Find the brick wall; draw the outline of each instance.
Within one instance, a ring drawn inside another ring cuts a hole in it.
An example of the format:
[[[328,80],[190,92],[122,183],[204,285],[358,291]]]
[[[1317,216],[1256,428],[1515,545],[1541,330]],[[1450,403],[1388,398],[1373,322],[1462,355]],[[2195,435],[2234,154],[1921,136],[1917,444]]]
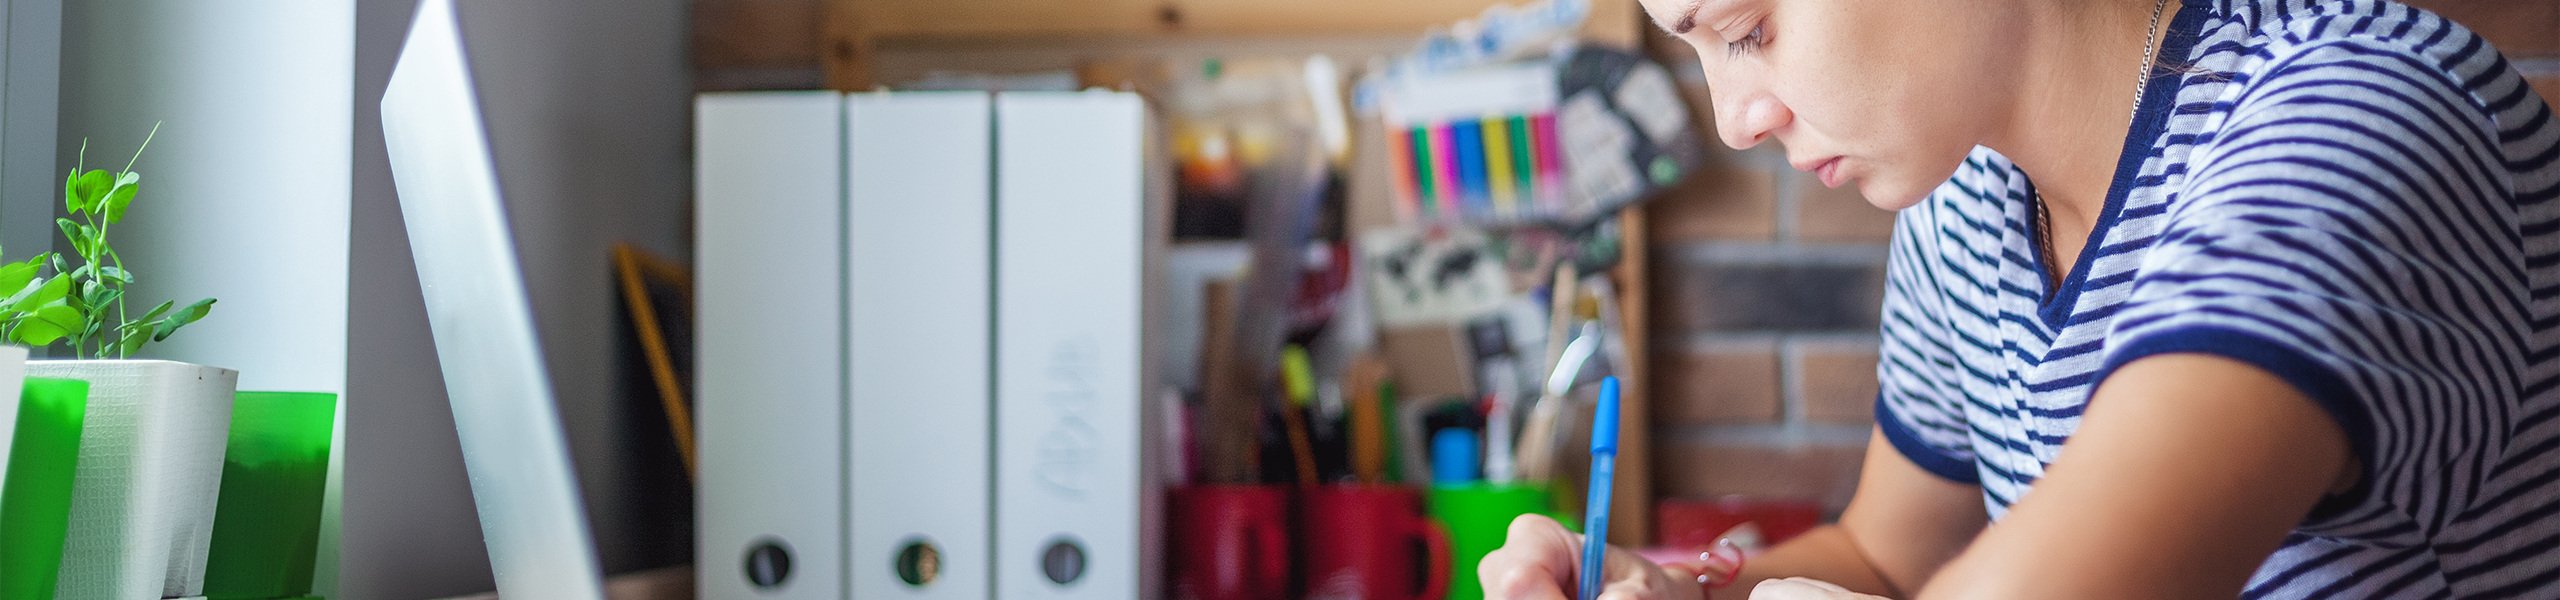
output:
[[[1815,499],[1837,510],[1852,493],[1872,418],[1877,316],[1891,215],[1867,204],[1851,190],[1831,190],[1788,167],[1775,143],[1738,153],[1713,142],[1708,165],[1680,188],[1651,205],[1653,342],[1655,415],[1655,487],[1662,498],[1698,498],[1742,494]],[[2560,0],[2437,0],[2417,2],[2476,29],[2508,54],[2542,94],[2560,104]],[[1677,73],[1699,124],[1713,125],[1696,58],[1685,46],[1649,30],[1647,50]]]

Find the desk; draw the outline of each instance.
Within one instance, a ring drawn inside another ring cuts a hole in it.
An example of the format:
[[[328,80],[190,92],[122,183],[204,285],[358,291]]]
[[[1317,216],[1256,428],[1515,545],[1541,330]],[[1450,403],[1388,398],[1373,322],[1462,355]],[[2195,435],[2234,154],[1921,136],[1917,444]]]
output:
[[[694,570],[693,565],[681,565],[625,574],[607,578],[605,585],[605,595],[608,600],[691,600],[695,597]],[[500,597],[494,592],[454,597],[445,600],[496,600]]]

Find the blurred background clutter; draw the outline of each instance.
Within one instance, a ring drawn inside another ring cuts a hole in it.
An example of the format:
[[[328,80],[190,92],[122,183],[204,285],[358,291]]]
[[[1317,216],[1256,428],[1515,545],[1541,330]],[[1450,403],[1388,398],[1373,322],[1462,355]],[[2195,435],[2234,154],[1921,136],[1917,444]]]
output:
[[[1150,107],[1151,170],[1170,190],[1159,309],[1147,317],[1160,355],[1165,560],[1162,592],[1175,597],[1372,597],[1444,590],[1426,587],[1335,588],[1333,575],[1416,571],[1458,598],[1475,594],[1471,560],[1500,543],[1500,522],[1532,512],[1579,524],[1593,383],[1608,374],[1629,382],[1611,542],[1660,550],[1695,549],[1737,532],[1770,544],[1836,515],[1852,492],[1872,420],[1877,316],[1892,215],[1788,168],[1775,144],[1741,152],[1720,145],[1694,51],[1652,29],[1634,2],[1444,0],[1390,3],[1143,2],[695,0],[689,4],[692,89],[711,93],[785,89],[1035,91],[1098,89],[1135,93]],[[2560,5],[2522,1],[2422,2],[2486,30],[2546,92],[2560,88]],[[1380,541],[1348,535],[1342,523],[1395,532],[1417,512],[1440,532]],[[1362,565],[1326,562],[1339,548],[1413,547],[1412,556]],[[1288,537],[1290,551],[1270,563],[1256,536]]]
[[[717,253],[761,249],[733,212],[755,209],[721,194],[734,149],[816,148],[809,163],[864,170],[899,156],[906,141],[959,141],[976,157],[906,170],[953,169],[992,214],[972,222],[997,256],[919,278],[986,288],[1006,276],[1006,232],[1094,233],[1070,219],[1005,221],[1008,206],[1097,199],[1144,215],[1102,245],[1032,257],[1100,275],[1046,282],[1062,297],[1113,303],[1088,321],[1133,318],[1120,331],[1152,353],[1127,359],[1107,344],[1057,343],[1021,355],[1063,364],[1033,388],[1062,398],[1116,384],[1078,377],[1126,366],[1133,388],[1089,399],[1112,408],[1111,442],[1135,448],[1124,462],[1091,468],[1039,472],[1057,490],[1104,472],[1142,477],[1119,504],[1131,540],[1042,540],[1040,555],[999,557],[1052,582],[1119,572],[1121,558],[1154,552],[1126,588],[1037,587],[1046,593],[1187,598],[1476,597],[1474,560],[1502,543],[1503,526],[1524,513],[1573,525],[1586,507],[1588,453],[1599,380],[1625,382],[1608,541],[1667,553],[1704,549],[1719,536],[1773,543],[1838,514],[1852,492],[1872,422],[1879,304],[1892,215],[1791,169],[1775,144],[1738,152],[1719,143],[1702,73],[1692,50],[1658,31],[1626,0],[454,0],[482,117],[596,560],[635,597],[754,597],[751,582],[866,567],[907,587],[962,576],[966,557],[941,551],[992,539],[907,543],[890,564],[775,560],[811,548],[713,546],[734,518],[771,515],[722,508],[731,500],[808,500],[863,523],[853,486],[832,480],[809,496],[730,486],[723,456],[769,440],[724,419],[772,398],[722,394],[737,365],[816,363],[840,395],[796,398],[835,411],[865,400],[839,379],[847,332],[868,322],[824,257]],[[41,250],[80,254],[94,236],[58,224],[61,174],[78,164],[111,169],[149,138],[145,206],[116,231],[135,297],[221,302],[186,331],[132,357],[191,361],[232,378],[232,439],[205,428],[196,443],[291,450],[295,472],[260,502],[227,479],[194,482],[190,497],[227,515],[292,522],[292,546],[214,532],[170,561],[244,600],[299,594],[364,599],[443,598],[492,591],[498,581],[430,330],[379,107],[420,0],[0,0],[0,237],[8,266]],[[2484,33],[2545,96],[2560,96],[2560,3],[2551,0],[2415,0]],[[71,356],[37,346],[19,411],[29,432],[105,397],[50,382],[43,359]],[[912,472],[932,451],[776,458],[836,476]],[[1094,467],[1099,438],[1053,431],[1009,440],[1042,467]],[[816,106],[815,119],[740,138],[722,109],[775,98]],[[961,118],[895,123],[924,133],[863,147],[862,110],[959,106]],[[947,322],[1005,355],[1005,298]],[[1007,388],[991,373],[975,399],[990,417],[970,422],[1003,431]],[[1046,489],[980,476],[992,512]],[[231,580],[224,555],[292,564],[283,572]],[[17,454],[68,489],[73,464],[63,455]],[[723,344],[815,333],[817,351]],[[771,309],[786,298],[842,308],[828,318]],[[0,571],[0,590],[34,590],[26,570]],[[1007,189],[1001,180],[1033,173],[1066,184]],[[970,455],[979,469],[1021,463],[1003,452]],[[1007,162],[1007,147],[1044,147],[1048,158]],[[104,537],[68,545],[75,556],[112,551]],[[44,430],[0,444],[69,443]],[[0,531],[0,543],[29,539],[29,527]]]

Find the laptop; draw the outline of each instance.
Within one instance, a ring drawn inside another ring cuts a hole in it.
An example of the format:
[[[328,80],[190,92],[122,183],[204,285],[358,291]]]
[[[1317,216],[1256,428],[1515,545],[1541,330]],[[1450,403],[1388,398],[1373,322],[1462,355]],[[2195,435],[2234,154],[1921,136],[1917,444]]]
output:
[[[499,595],[509,599],[602,600],[602,580],[549,378],[540,351],[452,1],[424,0],[420,5],[382,101],[382,118],[395,184],[420,279],[431,328]]]

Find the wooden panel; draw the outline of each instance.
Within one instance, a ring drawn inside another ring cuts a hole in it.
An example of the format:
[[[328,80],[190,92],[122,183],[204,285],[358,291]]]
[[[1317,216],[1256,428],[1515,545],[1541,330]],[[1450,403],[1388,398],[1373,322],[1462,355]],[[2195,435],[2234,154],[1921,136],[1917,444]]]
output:
[[[1609,44],[1642,53],[1638,43],[1643,35],[1649,32],[1639,4],[1633,0],[1592,0],[1589,16],[1584,25],[1582,36],[1587,40]]]
[[[1622,395],[1618,476],[1613,488],[1612,517],[1608,539],[1614,544],[1633,546],[1649,545],[1653,527],[1651,409],[1648,373],[1652,361],[1648,360],[1650,348],[1646,254],[1645,213],[1641,207],[1627,210],[1620,218],[1623,257],[1611,275],[1618,286],[1622,335],[1630,363],[1621,377]]]
[[[694,0],[691,12],[693,65],[701,69],[815,67],[820,65],[819,43],[822,0]]]
[[[1227,0],[828,0],[832,5],[850,8],[834,13],[836,18],[859,18],[872,35],[891,38],[919,37],[970,38],[1032,36],[1217,35],[1246,35],[1250,36],[1419,31],[1476,15],[1494,3],[1481,0],[1301,0],[1286,2]]]
[[[1499,2],[1484,0],[1312,0],[1273,2],[1240,0],[822,0],[822,52],[828,85],[841,90],[867,89],[875,83],[873,61],[882,43],[926,41],[932,43],[1015,40],[1124,39],[1135,37],[1211,38],[1252,38],[1378,34],[1418,36],[1432,28],[1473,17]],[[1584,31],[1585,38],[1631,48],[1638,41],[1640,19],[1637,4],[1623,0],[1596,0]],[[797,0],[696,0],[700,2],[788,2]]]
[[[1650,339],[1648,268],[1647,260],[1646,211],[1640,207],[1627,210],[1620,218],[1622,259],[1611,275],[1619,287],[1620,309],[1625,347],[1630,362],[1622,378],[1619,474],[1614,485],[1609,542],[1626,546],[1649,545],[1654,527],[1654,499],[1652,491],[1651,392],[1648,382]],[[1625,0],[1592,0],[1591,13],[1584,26],[1583,37],[1593,41],[1636,50],[1646,26],[1638,3]]]

